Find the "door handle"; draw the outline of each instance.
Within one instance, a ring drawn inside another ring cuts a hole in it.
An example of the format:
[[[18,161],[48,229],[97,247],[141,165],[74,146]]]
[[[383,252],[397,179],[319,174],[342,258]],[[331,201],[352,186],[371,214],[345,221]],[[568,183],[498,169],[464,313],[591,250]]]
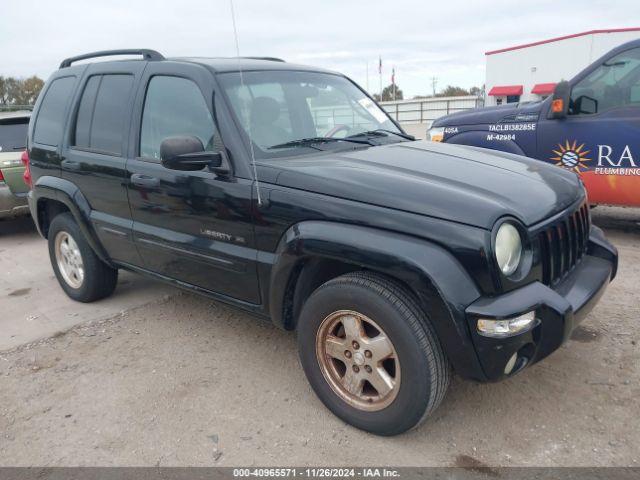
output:
[[[78,171],[82,168],[80,162],[73,161],[71,160],[66,159],[61,162],[61,167],[63,170],[70,171]]]
[[[138,174],[137,173],[131,175],[130,179],[133,185],[140,187],[149,188],[156,188],[160,186],[160,179],[156,177],[148,176],[150,175]]]

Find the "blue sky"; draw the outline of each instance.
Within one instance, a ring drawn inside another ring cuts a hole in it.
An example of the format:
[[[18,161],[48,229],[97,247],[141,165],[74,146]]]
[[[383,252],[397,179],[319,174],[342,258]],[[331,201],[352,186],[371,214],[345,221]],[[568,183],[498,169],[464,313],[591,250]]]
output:
[[[396,68],[396,80],[407,96],[430,93],[432,76],[438,78],[438,90],[449,84],[467,87],[484,83],[485,51],[593,29],[640,26],[640,3],[636,0],[605,1],[541,0],[526,2],[496,0],[479,2],[451,0],[437,2],[408,0],[382,1],[317,0],[312,1],[272,0],[268,1],[234,0],[241,55],[278,56],[290,61],[342,71],[366,88],[368,63],[370,92],[378,92],[378,55],[383,59],[383,83],[389,84],[392,66]],[[3,25],[0,31],[0,75],[28,76],[34,73],[46,79],[64,57],[94,50],[140,47],[157,49],[166,56],[235,56],[235,47],[229,0],[114,0],[98,2],[94,0],[2,0]]]

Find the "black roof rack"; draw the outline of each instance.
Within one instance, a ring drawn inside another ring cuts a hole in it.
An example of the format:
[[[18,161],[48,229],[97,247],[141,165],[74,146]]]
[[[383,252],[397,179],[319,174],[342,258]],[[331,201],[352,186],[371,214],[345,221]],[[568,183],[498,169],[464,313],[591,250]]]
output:
[[[110,50],[94,52],[68,58],[62,61],[59,68],[67,68],[73,63],[82,60],[99,57],[123,55],[141,55],[146,60],[152,61],[163,60],[165,57],[157,51],[148,49],[122,49],[118,50]]]
[[[250,56],[248,57],[240,57],[243,58],[253,60],[262,60],[278,62],[287,63],[283,59],[275,57],[264,57],[254,56]]]

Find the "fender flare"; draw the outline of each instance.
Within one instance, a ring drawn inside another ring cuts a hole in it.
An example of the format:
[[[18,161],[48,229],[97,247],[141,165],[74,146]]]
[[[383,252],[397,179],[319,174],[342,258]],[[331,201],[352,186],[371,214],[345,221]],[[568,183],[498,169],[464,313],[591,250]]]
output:
[[[98,238],[90,220],[91,210],[90,204],[77,186],[69,181],[58,177],[48,176],[39,177],[30,193],[31,200],[33,204],[32,215],[36,221],[37,228],[42,236],[44,236],[40,219],[38,213],[39,209],[38,204],[44,200],[54,200],[63,204],[67,207],[74,218],[90,246],[99,258],[110,266],[114,266]]]
[[[444,350],[456,371],[468,378],[484,379],[471,338],[465,312],[466,307],[481,296],[477,286],[454,256],[441,246],[418,238],[378,229],[354,225],[319,221],[306,221],[291,226],[281,238],[274,255],[270,278],[269,299],[269,309],[272,320],[279,328],[286,328],[283,309],[291,274],[307,260],[321,258],[347,263],[388,276],[408,286],[423,308],[427,310]]]
[[[473,147],[477,147],[525,156],[527,155],[518,144],[511,140],[488,143],[486,137],[488,131],[478,130],[459,132],[458,134],[446,139],[445,143],[460,145],[464,145]]]

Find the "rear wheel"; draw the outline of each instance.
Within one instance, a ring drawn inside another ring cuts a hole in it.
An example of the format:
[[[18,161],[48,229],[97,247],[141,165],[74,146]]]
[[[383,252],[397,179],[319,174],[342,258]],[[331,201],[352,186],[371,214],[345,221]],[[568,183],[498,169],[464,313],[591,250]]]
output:
[[[54,272],[62,288],[69,297],[80,302],[91,302],[111,295],[115,289],[117,282],[118,271],[107,265],[99,259],[86,240],[79,227],[70,213],[63,213],[58,215],[52,220],[48,234],[49,254]]]
[[[356,427],[381,435],[395,435],[419,425],[441,402],[449,384],[450,370],[439,342],[427,317],[404,288],[376,274],[357,272],[336,278],[319,287],[310,297],[303,308],[298,325],[298,343],[301,362],[312,387],[326,406],[336,415]]]

